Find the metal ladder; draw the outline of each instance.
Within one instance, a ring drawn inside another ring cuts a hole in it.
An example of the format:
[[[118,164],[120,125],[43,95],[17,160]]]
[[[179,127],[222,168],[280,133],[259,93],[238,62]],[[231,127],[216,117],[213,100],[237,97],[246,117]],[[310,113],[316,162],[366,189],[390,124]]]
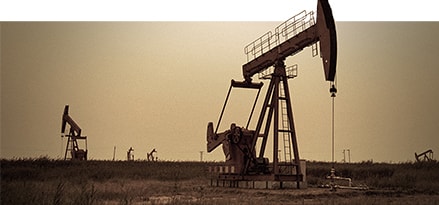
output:
[[[70,135],[66,135],[67,139],[67,143],[65,153],[65,157],[66,161],[68,159],[72,159],[72,155],[71,154],[73,149],[74,151],[74,141],[71,135],[69,134]]]
[[[313,44],[312,45],[312,57],[314,57],[318,55],[318,45],[319,44],[315,43]]]
[[[285,162],[290,163],[292,162],[291,149],[291,131],[289,125],[288,115],[287,108],[287,100],[288,100],[285,96],[285,90],[282,83],[280,85],[280,98],[279,96],[281,107],[281,115],[282,127],[283,133],[282,131],[284,150],[283,149],[284,157]]]
[[[74,134],[70,134],[65,136],[69,137],[68,138],[66,149],[65,155],[65,159],[70,159],[74,158],[73,153],[76,153],[79,149],[78,143],[76,139],[72,136]],[[70,156],[69,154],[70,152]]]

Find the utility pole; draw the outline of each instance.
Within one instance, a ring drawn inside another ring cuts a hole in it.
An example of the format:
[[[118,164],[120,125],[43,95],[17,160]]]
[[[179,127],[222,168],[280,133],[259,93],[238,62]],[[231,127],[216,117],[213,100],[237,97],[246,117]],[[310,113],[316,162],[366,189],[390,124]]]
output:
[[[345,151],[347,150],[343,149],[342,154],[343,152],[343,163],[346,163],[346,156],[345,153],[346,155]]]
[[[115,156],[116,150],[116,146],[114,146],[113,157],[113,161],[115,161]]]
[[[200,151],[200,162],[203,162],[203,151]]]
[[[350,150],[351,149],[347,149],[348,155],[348,162],[351,163]]]

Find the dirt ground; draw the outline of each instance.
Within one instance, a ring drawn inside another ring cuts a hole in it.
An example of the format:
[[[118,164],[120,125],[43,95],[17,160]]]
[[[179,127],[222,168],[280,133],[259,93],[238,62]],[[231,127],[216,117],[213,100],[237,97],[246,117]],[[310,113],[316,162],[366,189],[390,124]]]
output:
[[[393,190],[350,190],[340,189],[333,193],[329,189],[325,188],[287,189],[278,190],[256,189],[233,188],[225,187],[212,187],[207,182],[190,180],[190,181],[169,182],[157,181],[136,181],[124,182],[123,189],[128,194],[125,197],[127,204],[307,204],[311,205],[328,204],[439,204],[439,195],[428,195],[420,193],[412,193]],[[121,184],[118,181],[117,185],[105,184],[96,185],[98,192],[108,192],[110,187],[116,187],[120,191]],[[120,204],[121,198],[111,200],[106,200],[103,204]]]

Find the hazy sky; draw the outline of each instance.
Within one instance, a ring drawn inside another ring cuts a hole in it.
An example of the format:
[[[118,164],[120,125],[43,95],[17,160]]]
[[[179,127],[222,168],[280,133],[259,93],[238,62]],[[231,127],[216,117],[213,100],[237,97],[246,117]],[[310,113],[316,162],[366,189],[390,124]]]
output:
[[[128,2],[119,0],[92,1],[82,0],[69,0],[61,2],[57,0],[1,0],[0,7],[4,8],[0,14],[0,19],[6,21],[54,21],[76,21],[80,20],[91,21],[137,21],[141,20],[152,21],[255,21],[282,21],[303,10],[315,10],[317,0],[272,0],[268,2],[264,0],[206,0],[167,0],[155,1],[133,0]],[[336,21],[439,21],[439,16],[437,10],[437,0],[395,1],[372,0],[362,1],[351,1],[329,0]]]
[[[63,157],[66,140],[60,137],[61,117],[65,104],[70,104],[70,114],[88,137],[89,159],[113,159],[113,146],[117,147],[116,158],[125,159],[128,148],[133,146],[135,159],[146,159],[146,153],[156,147],[159,160],[199,160],[200,151],[206,151],[206,126],[209,121],[217,122],[231,79],[242,80],[241,67],[247,60],[242,48],[264,33],[275,28],[281,22],[195,22],[69,23],[63,22],[1,23],[1,158],[48,156],[54,158]],[[343,159],[342,149],[350,149],[352,161],[368,160],[392,162],[414,160],[414,152],[420,152],[430,149],[439,153],[439,79],[439,54],[439,22],[337,22],[338,54],[337,78],[339,92],[335,100],[336,136],[336,161]],[[325,81],[320,57],[312,57],[310,47],[297,55],[288,59],[287,64],[299,64],[299,77],[289,81],[292,98],[300,152],[302,159],[331,161],[331,100],[329,92],[329,83]],[[255,92],[234,89],[220,130],[225,130],[232,121],[244,126]],[[223,160],[223,154],[220,148],[211,153],[204,153],[204,160]]]

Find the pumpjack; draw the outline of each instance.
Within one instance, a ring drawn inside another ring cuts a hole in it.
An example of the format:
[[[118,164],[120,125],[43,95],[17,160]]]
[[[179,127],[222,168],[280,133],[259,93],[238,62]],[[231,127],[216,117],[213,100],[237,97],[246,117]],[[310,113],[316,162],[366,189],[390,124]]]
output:
[[[134,150],[132,147],[130,147],[127,152],[127,161],[134,161],[134,152],[133,154]]]
[[[417,162],[428,161],[434,161],[433,156],[433,151],[430,149],[426,151],[419,154],[418,155],[415,151],[415,157],[417,161]]]
[[[286,58],[293,55],[312,45],[313,56],[318,55],[317,41],[320,45],[320,54],[323,64],[325,79],[333,85],[336,73],[337,45],[335,23],[328,0],[318,0],[317,7],[317,20],[315,21],[314,12],[308,12],[304,11],[296,15],[279,25],[274,32],[268,32],[245,47],[244,51],[247,56],[247,62],[242,67],[243,81],[232,80],[226,99],[215,130],[212,122],[209,122],[207,128],[207,151],[211,152],[221,145],[225,156],[225,166],[211,168],[211,172],[220,173],[214,177],[217,182],[221,181],[229,186],[238,187],[251,181],[280,182],[280,189],[283,182],[297,182],[297,188],[301,188],[299,183],[305,180],[304,174],[306,173],[300,160],[297,139],[294,122],[288,80],[297,76],[297,65],[290,67],[286,67],[285,62]],[[250,129],[249,124],[256,105],[257,96],[253,105],[246,127],[242,127],[232,123],[229,129],[222,132],[217,132],[232,88],[256,89],[260,93],[263,83],[252,82],[252,77],[258,73],[261,80],[269,78],[270,82],[255,129]],[[271,161],[265,155],[266,148],[270,130],[272,130],[273,153]],[[284,147],[284,161],[280,161],[279,143],[283,141]]]
[[[154,161],[152,162],[156,161],[156,159],[154,155],[154,153],[157,153],[156,149],[154,147],[153,150],[151,152],[147,153],[147,161]]]
[[[81,136],[81,131],[82,131],[78,124],[75,122],[69,114],[69,105],[66,105],[63,113],[62,120],[61,133],[62,133],[61,137],[67,137],[68,139],[66,147],[64,160],[68,159],[75,160],[87,160],[87,136]],[[85,143],[85,149],[83,149],[79,148],[78,140],[79,141],[84,141]],[[69,133],[65,135],[66,127],[67,123],[70,126]],[[70,152],[70,156],[68,155]]]

